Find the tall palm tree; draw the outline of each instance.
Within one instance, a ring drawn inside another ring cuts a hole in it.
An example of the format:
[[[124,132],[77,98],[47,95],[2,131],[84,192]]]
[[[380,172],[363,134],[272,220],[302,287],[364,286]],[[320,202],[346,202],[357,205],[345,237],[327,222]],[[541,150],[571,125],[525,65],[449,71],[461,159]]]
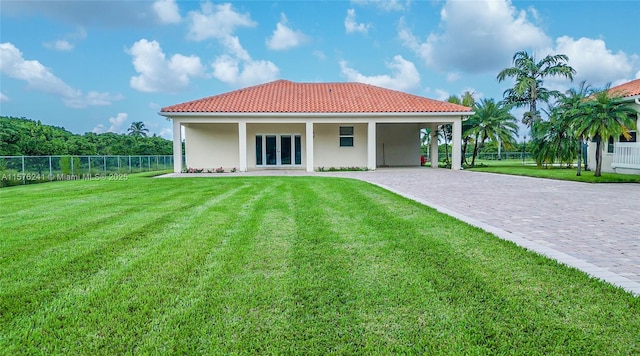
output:
[[[474,148],[471,166],[474,166],[479,149],[488,138],[495,141],[499,140],[504,143],[506,147],[513,147],[514,139],[517,135],[518,128],[515,117],[510,112],[511,107],[502,101],[496,103],[493,99],[482,99],[474,108],[475,114],[470,117],[476,124],[474,132]]]
[[[589,97],[581,106],[580,114],[576,116],[576,131],[596,140],[596,168],[594,174],[597,177],[601,176],[602,162],[602,141],[607,139],[612,136],[615,137],[622,135],[626,138],[630,137],[629,130],[634,129],[636,124],[635,118],[637,114],[634,108],[621,101],[621,97],[619,93],[613,93],[609,91],[609,84],[604,89]]]
[[[147,137],[147,133],[150,131],[145,127],[145,124],[141,121],[136,121],[138,122],[133,122],[130,126],[128,130],[128,135],[138,137]]]
[[[528,106],[528,111],[524,113],[522,122],[529,127],[535,122],[541,120],[539,111],[537,108],[538,101],[547,102],[551,98],[559,96],[559,91],[549,90],[544,87],[544,79],[548,77],[560,76],[573,80],[573,76],[576,72],[572,67],[567,64],[569,57],[563,54],[548,55],[536,63],[535,57],[524,51],[518,51],[513,58],[513,67],[506,68],[501,71],[497,77],[498,82],[502,82],[508,77],[515,77],[515,82],[514,87],[506,90],[503,95],[506,103],[515,107],[519,107]]]

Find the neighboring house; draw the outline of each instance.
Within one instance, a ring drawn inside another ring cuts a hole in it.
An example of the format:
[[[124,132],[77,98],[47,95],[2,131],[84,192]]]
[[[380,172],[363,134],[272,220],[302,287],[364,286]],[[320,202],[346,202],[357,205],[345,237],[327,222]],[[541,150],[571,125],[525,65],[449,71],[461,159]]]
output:
[[[277,168],[316,170],[322,167],[365,167],[372,170],[382,166],[420,166],[420,128],[430,128],[435,136],[438,125],[453,124],[452,169],[460,169],[461,155],[461,122],[474,113],[467,107],[360,83],[299,83],[283,80],[279,80],[163,108],[159,114],[173,120],[174,172],[182,172],[181,145],[182,141],[181,132],[184,127],[186,167],[199,169],[236,168],[240,171]],[[438,162],[437,135],[432,141],[432,162]]]
[[[638,128],[640,128],[640,78],[611,88],[609,91],[622,96],[622,100],[635,108],[637,112],[637,116],[636,127],[630,131],[631,136],[628,140],[624,136],[616,137],[610,137],[602,143],[603,154],[602,169],[603,172],[613,172],[627,174],[640,174],[640,137],[638,137]],[[596,163],[595,157],[596,147],[596,142],[589,142],[588,149],[588,163],[589,167],[595,167]]]

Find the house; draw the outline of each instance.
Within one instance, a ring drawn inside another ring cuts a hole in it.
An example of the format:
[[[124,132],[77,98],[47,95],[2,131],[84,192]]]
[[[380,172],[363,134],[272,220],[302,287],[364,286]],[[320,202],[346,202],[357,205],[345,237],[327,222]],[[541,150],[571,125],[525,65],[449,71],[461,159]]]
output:
[[[163,108],[159,114],[173,120],[174,172],[183,170],[181,156],[182,128],[184,128],[186,167],[206,169],[221,167],[228,170],[234,167],[241,171],[278,168],[316,170],[322,167],[365,167],[372,170],[382,166],[420,166],[420,128],[431,128],[434,136],[438,126],[451,123],[453,130],[453,150],[452,169],[460,169],[461,122],[474,113],[467,107],[361,83],[298,83],[285,80],[279,80]],[[432,162],[437,162],[437,135],[432,141]]]
[[[610,92],[620,95],[622,100],[636,109],[637,113],[636,129],[630,131],[631,136],[628,140],[624,136],[616,137],[609,137],[608,140],[601,145],[603,151],[602,158],[602,171],[626,174],[640,174],[640,140],[638,137],[638,128],[640,128],[640,78],[614,87],[610,88]],[[589,142],[588,149],[588,165],[595,168],[596,162],[595,156],[596,148],[596,142]]]

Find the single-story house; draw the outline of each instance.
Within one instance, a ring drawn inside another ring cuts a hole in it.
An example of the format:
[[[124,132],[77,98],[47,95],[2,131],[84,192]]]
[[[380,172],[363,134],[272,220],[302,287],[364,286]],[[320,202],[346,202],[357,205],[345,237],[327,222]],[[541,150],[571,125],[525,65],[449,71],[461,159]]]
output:
[[[640,79],[636,79],[611,88],[610,87],[609,91],[621,96],[623,101],[637,110],[637,118],[635,130],[630,130],[630,138],[628,139],[623,136],[617,137],[609,137],[608,140],[601,145],[603,151],[602,158],[602,172],[613,172],[627,174],[640,174],[640,140],[638,137],[638,128],[640,128]],[[596,162],[596,142],[589,142],[588,149],[588,165],[595,168]]]
[[[284,80],[267,83],[162,108],[159,114],[173,120],[174,172],[182,172],[182,129],[184,128],[186,168],[213,169],[219,167],[228,170],[235,168],[241,171],[278,168],[316,170],[321,168],[360,167],[372,170],[382,166],[420,166],[420,129],[429,127],[434,136],[439,125],[451,124],[453,132],[452,169],[460,169],[461,131],[462,121],[472,114],[471,108],[361,83],[298,83]],[[432,139],[431,162],[438,162],[437,135]]]

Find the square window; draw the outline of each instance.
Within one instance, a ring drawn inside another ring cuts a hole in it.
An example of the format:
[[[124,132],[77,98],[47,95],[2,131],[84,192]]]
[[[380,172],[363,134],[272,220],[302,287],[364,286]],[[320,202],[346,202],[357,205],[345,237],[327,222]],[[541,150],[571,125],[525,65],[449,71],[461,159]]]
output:
[[[349,126],[345,127],[341,126],[339,129],[340,147],[353,147],[354,145],[354,128],[353,126]]]
[[[340,147],[353,147],[353,137],[340,137]]]

